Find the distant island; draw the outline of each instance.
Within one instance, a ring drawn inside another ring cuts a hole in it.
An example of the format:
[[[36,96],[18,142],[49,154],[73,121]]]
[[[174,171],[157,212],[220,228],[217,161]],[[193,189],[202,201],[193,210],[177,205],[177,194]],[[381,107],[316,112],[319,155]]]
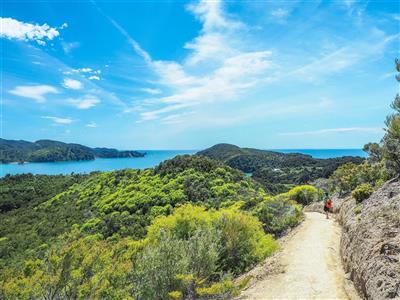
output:
[[[0,163],[8,163],[17,162],[21,163],[26,162],[46,162],[69,161],[92,160],[96,158],[112,158],[143,157],[147,153],[143,153],[135,151],[121,151],[111,148],[91,148],[83,145],[72,143],[67,143],[51,140],[39,140],[35,142],[31,142],[22,140],[12,140],[0,139]]]
[[[315,158],[309,155],[298,153],[284,153],[267,150],[262,150],[250,148],[241,148],[235,145],[222,143],[213,146],[197,153],[197,155],[204,156],[221,162],[233,168],[235,168],[249,174],[254,179],[263,185],[264,188],[271,193],[276,193],[285,192],[295,185],[309,183],[320,178],[328,178],[338,167],[347,163],[359,164],[363,162],[363,158],[355,156],[346,156],[334,158],[322,159]]]

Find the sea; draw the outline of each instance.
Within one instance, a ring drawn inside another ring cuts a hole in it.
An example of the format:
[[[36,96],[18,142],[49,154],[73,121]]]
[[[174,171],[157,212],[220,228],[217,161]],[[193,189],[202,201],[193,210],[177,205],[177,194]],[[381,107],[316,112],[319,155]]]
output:
[[[198,152],[198,150],[137,150],[148,153],[143,157],[137,158],[98,158],[94,160],[86,161],[49,162],[26,163],[22,164],[13,163],[9,164],[0,164],[0,178],[8,174],[12,175],[25,173],[55,175],[58,174],[85,173],[89,173],[95,171],[110,171],[128,168],[139,169],[143,169],[155,167],[161,162],[165,160],[170,159],[178,155],[191,154]],[[298,153],[307,154],[317,158],[332,158],[344,156],[357,156],[366,157],[366,153],[359,149],[273,149],[272,151],[287,153]]]

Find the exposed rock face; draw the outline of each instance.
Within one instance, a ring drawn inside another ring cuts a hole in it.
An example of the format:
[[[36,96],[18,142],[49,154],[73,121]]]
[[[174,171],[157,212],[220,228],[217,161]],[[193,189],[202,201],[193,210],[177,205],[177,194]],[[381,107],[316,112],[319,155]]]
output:
[[[343,227],[341,242],[341,253],[345,270],[349,275],[360,295],[367,299],[400,299],[400,181],[397,179],[388,182],[374,193],[370,197],[361,204],[356,204],[355,200],[350,197],[344,200],[340,207],[338,218]]]

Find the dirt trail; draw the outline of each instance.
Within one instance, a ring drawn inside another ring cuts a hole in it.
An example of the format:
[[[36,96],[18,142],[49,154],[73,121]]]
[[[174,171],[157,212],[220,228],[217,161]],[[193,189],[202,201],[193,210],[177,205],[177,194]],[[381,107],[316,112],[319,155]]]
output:
[[[282,247],[282,251],[279,255],[279,263],[282,264],[283,272],[275,275],[271,275],[257,282],[242,293],[240,299],[350,299],[358,298],[353,295],[349,296],[346,286],[344,273],[341,265],[339,253],[340,228],[333,219],[326,220],[324,215],[313,212],[305,213],[306,218],[295,233]]]

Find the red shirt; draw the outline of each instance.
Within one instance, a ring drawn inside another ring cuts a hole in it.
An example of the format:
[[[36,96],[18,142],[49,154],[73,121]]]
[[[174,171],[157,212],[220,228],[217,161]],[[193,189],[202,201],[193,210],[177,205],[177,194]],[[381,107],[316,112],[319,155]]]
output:
[[[327,208],[331,208],[331,201],[329,198],[326,202],[326,206]]]

